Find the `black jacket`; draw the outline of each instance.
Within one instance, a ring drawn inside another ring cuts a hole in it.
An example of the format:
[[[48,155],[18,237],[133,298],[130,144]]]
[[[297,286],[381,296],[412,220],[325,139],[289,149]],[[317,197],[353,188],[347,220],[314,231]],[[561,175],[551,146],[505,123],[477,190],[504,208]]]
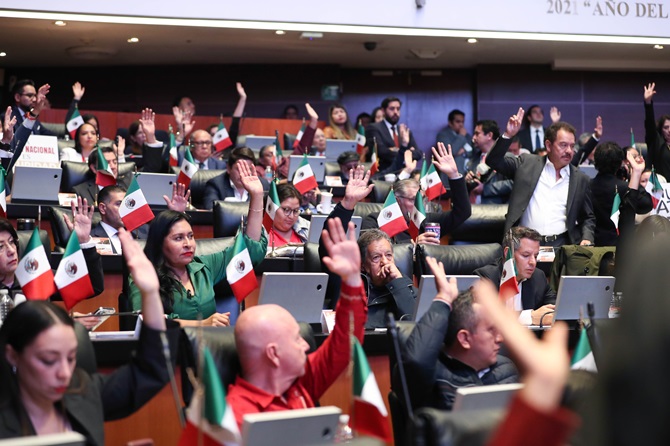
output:
[[[534,310],[548,304],[554,304],[556,300],[556,294],[549,285],[545,273],[537,267],[530,278],[522,283],[521,290],[521,294],[522,306],[524,310]],[[484,266],[474,271],[474,274],[490,280],[499,288],[502,271],[502,261],[498,263]]]

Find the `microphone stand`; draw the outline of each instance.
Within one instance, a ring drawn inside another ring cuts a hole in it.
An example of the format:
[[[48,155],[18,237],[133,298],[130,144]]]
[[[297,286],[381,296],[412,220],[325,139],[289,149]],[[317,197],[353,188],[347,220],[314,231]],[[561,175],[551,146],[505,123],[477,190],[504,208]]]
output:
[[[403,398],[406,407],[408,419],[413,419],[413,413],[404,369],[398,336],[398,332],[396,322],[393,314],[389,312],[387,315],[387,330],[391,335],[394,349],[397,361],[398,370],[401,382]]]

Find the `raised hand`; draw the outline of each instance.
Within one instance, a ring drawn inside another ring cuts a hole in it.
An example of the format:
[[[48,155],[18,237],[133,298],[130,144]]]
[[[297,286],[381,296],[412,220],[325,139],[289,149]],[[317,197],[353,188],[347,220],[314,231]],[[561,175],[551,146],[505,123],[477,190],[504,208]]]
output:
[[[124,158],[125,156],[125,150],[126,144],[125,139],[121,136],[117,136],[117,142],[113,144],[113,148],[116,152],[117,158]]]
[[[645,168],[645,162],[644,158],[640,155],[635,155],[632,150],[628,150],[626,154],[628,163],[631,167],[632,171],[642,173]]]
[[[215,313],[211,316],[203,321],[204,326],[230,326],[230,313],[228,312],[226,313]]]
[[[555,123],[561,120],[561,113],[558,109],[557,107],[553,106],[550,109],[550,116],[552,123]]]
[[[514,137],[517,134],[521,127],[523,120],[524,113],[525,113],[523,108],[519,107],[517,114],[511,116],[507,122],[505,134],[510,138]]]
[[[457,178],[459,175],[458,168],[452,154],[451,146],[449,145],[445,147],[444,143],[438,141],[437,148],[432,147],[433,159],[433,163],[438,170],[445,174],[451,179]]]
[[[152,144],[156,142],[155,135],[155,113],[149,108],[145,108],[141,113],[139,121],[144,132],[146,137],[146,144]]]
[[[71,209],[73,218],[72,222],[67,215],[64,215],[64,220],[69,230],[74,231],[77,235],[78,240],[80,244],[88,243],[90,239],[90,234],[94,209],[94,206],[88,206],[87,199],[77,196],[77,199],[71,201]]]
[[[187,110],[182,115],[183,119],[181,123],[180,122],[180,127],[184,126],[183,127],[184,134],[184,138],[192,132],[195,126],[196,121],[192,120],[193,113],[191,110]]]
[[[178,131],[181,131],[182,129],[183,115],[181,109],[177,106],[173,106],[172,108],[173,116],[174,116]]]
[[[72,87],[73,95],[75,100],[80,101],[83,96],[85,92],[85,87],[82,86],[80,82],[76,81]]]
[[[603,131],[602,118],[601,116],[597,116],[596,121],[596,125],[594,129],[594,135],[596,139],[600,139],[602,137]]]
[[[14,127],[17,121],[16,117],[11,117],[12,108],[8,105],[5,115],[2,129],[3,133],[2,138],[2,143],[10,144],[13,138],[14,134]]]
[[[349,234],[348,238],[339,218],[328,219],[328,230],[322,231],[322,239],[329,255],[323,258],[322,261],[330,271],[340,276],[344,282],[351,286],[359,286],[362,282],[360,275],[361,269],[361,263],[360,252],[355,237],[355,230],[354,225],[351,221],[348,226]]]
[[[244,89],[244,88],[240,82],[236,82],[236,87],[238,94],[239,97],[245,99],[247,98],[247,95]]]
[[[413,160],[413,149],[408,149],[410,150],[406,150],[403,154],[405,168],[404,166],[403,171],[408,172],[406,173],[411,174],[416,168],[417,164],[417,160]]]
[[[440,239],[438,238],[436,233],[428,231],[423,233],[419,234],[417,238],[416,243],[421,244],[426,244],[439,245],[440,243]]]
[[[399,134],[399,142],[402,147],[406,147],[409,145],[410,141],[410,130],[407,126],[406,124],[401,124],[398,126]]]
[[[651,83],[645,86],[644,87],[644,102],[647,104],[651,104],[653,97],[656,93],[655,88],[655,83]]]
[[[254,167],[249,165],[245,162],[239,162],[235,164],[234,169],[236,169],[240,176],[240,180],[245,190],[251,195],[263,195],[263,186],[260,180]]]
[[[39,115],[46,104],[46,97],[50,90],[50,84],[45,84],[39,88],[37,95],[36,101],[33,105],[33,112],[35,115]]]
[[[342,201],[343,207],[348,210],[353,210],[355,204],[359,202],[369,195],[375,184],[369,184],[370,171],[367,171],[363,165],[358,165],[355,169],[351,169],[349,173],[349,180],[345,189],[345,195]]]
[[[436,260],[435,258],[429,256],[426,257],[426,261],[434,276],[437,290],[437,294],[434,299],[442,300],[451,305],[457,297],[459,293],[456,279],[452,277],[450,280],[447,280],[443,263]]]
[[[173,183],[172,199],[170,199],[167,195],[163,195],[163,199],[164,199],[167,205],[168,209],[179,212],[183,212],[187,209],[188,203],[189,197],[190,199],[191,190],[186,188],[184,184],[182,183],[177,184]]]
[[[310,118],[310,127],[316,129],[316,127],[318,123],[318,115],[314,109],[313,109],[309,103],[305,103],[305,107]]]

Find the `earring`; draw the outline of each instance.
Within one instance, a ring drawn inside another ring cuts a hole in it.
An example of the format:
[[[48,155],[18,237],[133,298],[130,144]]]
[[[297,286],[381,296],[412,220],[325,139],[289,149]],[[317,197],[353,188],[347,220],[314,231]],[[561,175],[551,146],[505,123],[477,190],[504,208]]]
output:
[[[12,368],[12,372],[15,376],[17,370],[16,366],[13,365]]]

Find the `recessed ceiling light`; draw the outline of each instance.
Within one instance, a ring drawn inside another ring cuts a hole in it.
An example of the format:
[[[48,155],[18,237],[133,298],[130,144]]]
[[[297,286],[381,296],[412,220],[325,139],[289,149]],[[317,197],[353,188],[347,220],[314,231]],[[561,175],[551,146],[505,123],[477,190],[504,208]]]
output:
[[[285,35],[286,33],[285,31],[281,30],[276,30],[275,33],[277,35]]]
[[[662,45],[657,44],[652,48],[660,50],[665,48],[664,47],[663,45]]]
[[[0,57],[5,57],[7,55],[6,52],[0,52]]]
[[[476,43],[479,41],[475,38],[468,38],[467,41],[469,43],[474,44],[472,43]]]
[[[62,27],[67,25],[67,23],[61,20],[59,20],[54,22],[54,25]]]
[[[127,40],[128,43],[137,43],[139,42],[139,38],[135,37],[132,37]]]

